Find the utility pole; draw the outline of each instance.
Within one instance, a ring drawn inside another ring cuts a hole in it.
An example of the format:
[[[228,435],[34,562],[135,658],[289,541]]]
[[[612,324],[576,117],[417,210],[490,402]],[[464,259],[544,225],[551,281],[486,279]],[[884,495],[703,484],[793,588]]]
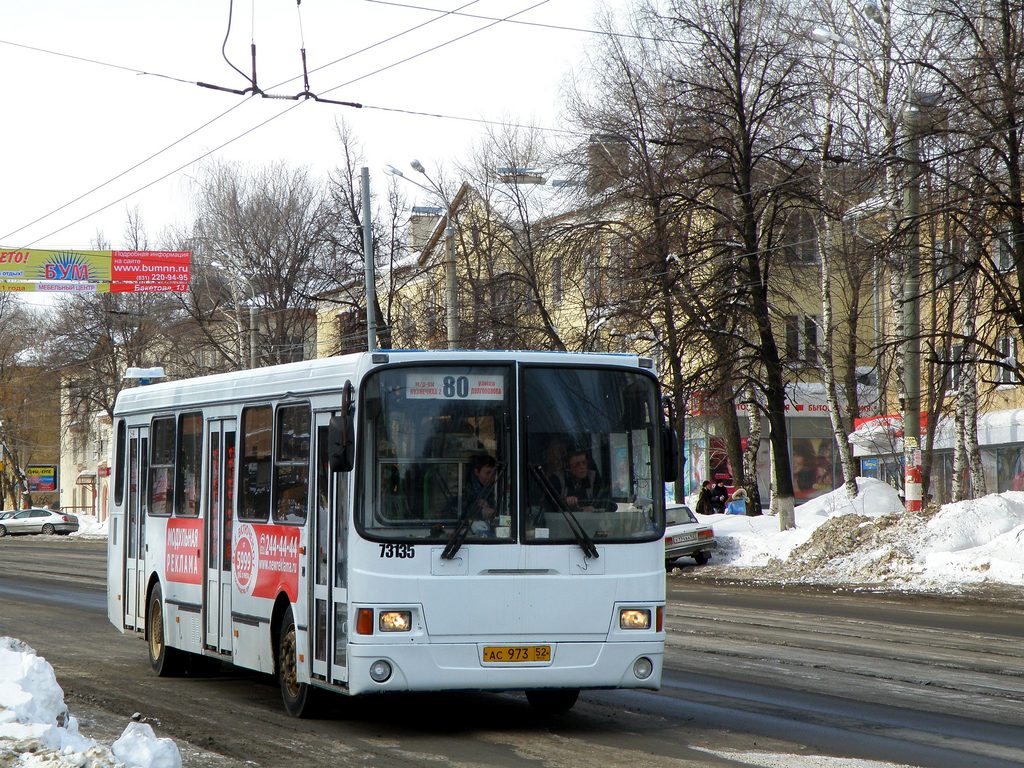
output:
[[[455,245],[454,228],[451,221],[452,211],[449,203],[445,232],[446,240],[446,253],[447,307],[447,335],[448,349],[453,350],[459,348],[460,336],[458,306],[458,295],[456,271]]]
[[[904,190],[904,215],[907,227],[907,240],[904,269],[903,333],[904,337],[904,400],[903,407],[904,491],[907,512],[918,512],[922,506],[922,461],[920,437],[920,240],[919,232],[921,159],[920,154],[920,107],[912,102],[904,114],[908,133],[906,162],[908,177]]]
[[[372,229],[369,178],[369,167],[361,167],[361,186],[362,204],[364,260],[364,277],[366,308],[368,352],[377,349],[375,307],[376,303],[373,242]]]
[[[258,359],[257,353],[258,327],[257,308],[254,302],[250,304],[249,313],[250,349],[250,369],[254,369],[258,367],[257,361]]]

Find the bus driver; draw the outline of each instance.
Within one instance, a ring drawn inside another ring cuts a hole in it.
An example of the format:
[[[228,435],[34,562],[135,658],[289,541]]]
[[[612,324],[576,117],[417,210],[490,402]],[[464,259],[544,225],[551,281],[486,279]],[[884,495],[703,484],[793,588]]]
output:
[[[591,469],[589,457],[585,450],[573,450],[568,455],[568,472],[565,478],[565,482],[560,494],[563,498],[568,509],[592,512],[597,508],[606,509],[609,505],[608,493],[596,471]]]

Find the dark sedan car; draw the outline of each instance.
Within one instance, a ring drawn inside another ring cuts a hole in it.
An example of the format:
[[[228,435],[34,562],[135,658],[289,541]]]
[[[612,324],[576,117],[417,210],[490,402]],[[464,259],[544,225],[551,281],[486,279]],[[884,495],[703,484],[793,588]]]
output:
[[[17,510],[0,520],[0,537],[18,534],[69,534],[79,529],[79,522],[77,516],[67,513],[63,513],[41,508],[32,508],[28,509]]]

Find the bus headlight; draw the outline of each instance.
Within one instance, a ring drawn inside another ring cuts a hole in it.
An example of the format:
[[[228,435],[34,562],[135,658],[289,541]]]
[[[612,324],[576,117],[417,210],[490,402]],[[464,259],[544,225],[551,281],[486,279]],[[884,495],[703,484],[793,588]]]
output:
[[[411,615],[411,611],[395,611],[381,611],[379,615],[378,625],[381,632],[408,632],[412,629]]]
[[[625,608],[620,610],[619,621],[620,629],[627,630],[646,630],[651,628],[651,613],[649,609],[641,609]]]

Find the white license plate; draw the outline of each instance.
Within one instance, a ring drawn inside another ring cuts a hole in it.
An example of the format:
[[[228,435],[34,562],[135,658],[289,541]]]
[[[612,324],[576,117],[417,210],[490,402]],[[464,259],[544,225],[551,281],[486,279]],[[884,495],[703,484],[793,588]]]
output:
[[[688,542],[697,540],[697,533],[687,533],[674,536],[671,543],[675,544]]]

